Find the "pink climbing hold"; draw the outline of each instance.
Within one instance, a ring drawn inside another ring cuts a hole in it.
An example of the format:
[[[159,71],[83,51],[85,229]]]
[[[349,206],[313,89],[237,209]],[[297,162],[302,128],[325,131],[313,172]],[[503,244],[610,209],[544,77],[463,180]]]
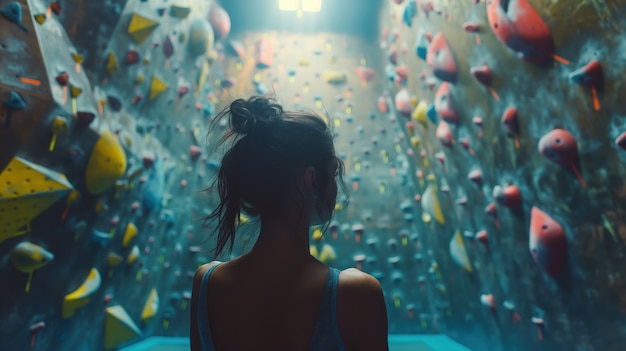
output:
[[[515,140],[515,147],[518,148],[520,147],[519,138],[519,128],[516,108],[512,107],[508,107],[503,114],[501,121],[509,133]]]
[[[457,82],[457,68],[452,51],[443,34],[440,32],[435,35],[428,48],[427,56],[426,60],[429,67],[433,70],[433,74],[439,79],[453,83]]]
[[[616,138],[615,143],[617,146],[624,150],[626,150],[626,132],[623,132],[620,136]]]
[[[528,0],[487,0],[487,15],[490,26],[496,37],[500,41],[522,57],[526,61],[532,64],[539,65],[545,64],[553,58],[554,46],[552,35],[550,30],[536,10],[531,6]]]
[[[474,116],[472,120],[473,123],[477,126],[478,130],[478,137],[481,138],[482,138],[483,133],[482,131],[483,121],[482,117],[478,116]]]
[[[395,95],[395,107],[398,112],[399,113],[407,117],[411,115],[412,110],[412,106],[410,97],[408,92],[406,89],[402,89]]]
[[[450,90],[450,86],[447,82],[443,82],[438,90],[436,94],[434,103],[435,109],[441,118],[447,122],[457,124],[459,119],[457,109],[452,95]]]
[[[222,39],[226,37],[230,33],[231,27],[231,21],[229,16],[227,12],[223,8],[218,5],[214,4],[211,9],[209,16],[209,21],[214,30],[216,34],[217,39]]]
[[[582,187],[586,187],[586,184],[579,172],[576,165],[578,158],[577,142],[573,136],[568,132],[562,129],[554,129],[541,138],[538,144],[538,148],[540,153],[549,160],[564,167],[569,167],[573,170],[579,181]]]
[[[492,194],[496,201],[502,205],[511,209],[518,209],[522,204],[521,192],[518,187],[514,185],[510,185],[504,188],[498,185],[494,187]]]
[[[444,121],[441,121],[436,129],[436,136],[444,146],[449,147],[450,147],[454,144],[454,140],[450,129],[448,124]]]
[[[387,113],[389,110],[388,100],[386,96],[380,96],[378,99],[377,104],[379,111],[383,113]]]
[[[362,66],[360,66],[356,68],[356,72],[363,84],[370,81],[375,77],[375,73],[374,69],[368,67]]]
[[[495,311],[496,307],[496,303],[495,298],[492,294],[484,294],[480,296],[481,303],[482,305],[489,308],[491,311]]]
[[[201,149],[199,146],[195,145],[191,145],[190,148],[190,158],[192,162],[194,162],[198,160],[201,154]]]
[[[488,248],[488,235],[486,230],[482,230],[475,234],[475,239],[482,244],[485,250],[489,249]]]
[[[561,274],[565,266],[566,260],[567,242],[564,230],[559,223],[537,207],[533,207],[531,213],[529,243],[529,248],[532,255],[537,264],[551,277],[556,278]]]

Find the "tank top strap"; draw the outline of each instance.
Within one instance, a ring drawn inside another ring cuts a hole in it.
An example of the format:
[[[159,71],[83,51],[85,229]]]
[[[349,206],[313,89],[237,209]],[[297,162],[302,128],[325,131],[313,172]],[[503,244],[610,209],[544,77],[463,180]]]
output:
[[[339,333],[336,308],[337,302],[337,293],[338,279],[340,271],[329,266],[329,271],[321,303],[311,346],[309,351],[346,351]]]
[[[214,269],[222,263],[218,263],[209,268],[205,273],[202,280],[198,297],[197,320],[198,332],[201,344],[201,351],[214,351],[215,349],[209,324],[208,313],[207,294],[208,296],[208,284],[209,278]]]

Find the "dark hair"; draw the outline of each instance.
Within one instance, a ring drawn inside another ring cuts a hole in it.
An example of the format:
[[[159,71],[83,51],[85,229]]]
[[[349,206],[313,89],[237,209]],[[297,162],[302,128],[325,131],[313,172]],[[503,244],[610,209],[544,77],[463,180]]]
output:
[[[331,178],[329,166],[334,159],[337,164],[337,175],[340,179],[339,186],[345,191],[343,180],[344,165],[341,159],[336,156],[333,141],[333,134],[324,120],[314,112],[298,111],[285,111],[273,98],[265,96],[254,96],[247,99],[237,99],[216,115],[211,124],[210,131],[225,117],[230,116],[229,123],[230,128],[215,147],[236,136],[233,145],[223,156],[215,181],[209,189],[217,187],[220,201],[218,207],[204,220],[218,220],[215,232],[217,239],[214,253],[217,258],[228,244],[232,251],[239,219],[242,212],[251,217],[271,217],[280,215],[281,207],[287,196],[290,185],[295,185],[298,175],[302,173],[306,167],[314,166],[316,170],[316,182],[319,186],[316,208],[319,214],[330,213],[333,209],[324,208],[327,204],[323,196],[326,192]],[[331,218],[323,218],[327,221]]]

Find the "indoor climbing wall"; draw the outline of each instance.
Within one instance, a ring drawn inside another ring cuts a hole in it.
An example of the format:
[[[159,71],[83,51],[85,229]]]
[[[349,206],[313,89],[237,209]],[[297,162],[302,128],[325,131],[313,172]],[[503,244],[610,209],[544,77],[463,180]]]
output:
[[[347,195],[340,192],[333,219],[325,233],[318,228],[311,229],[311,253],[323,262],[341,269],[358,268],[378,278],[384,289],[388,308],[390,333],[433,333],[442,331],[442,315],[449,312],[445,287],[441,280],[436,259],[422,240],[422,235],[416,228],[415,186],[409,161],[413,151],[396,115],[392,111],[393,97],[388,96],[378,99],[379,92],[384,89],[386,78],[381,72],[382,61],[377,43],[359,36],[326,33],[312,34],[295,34],[284,32],[245,32],[233,34],[232,39],[225,42],[223,75],[220,82],[229,86],[228,99],[260,93],[275,93],[285,108],[313,110],[327,120],[336,135],[336,151],[345,162]]]
[[[623,181],[626,171],[626,87],[622,76],[626,59],[626,1],[554,1],[534,0],[441,1],[389,0],[382,14],[380,46],[388,85],[380,93],[390,95],[395,103],[395,112],[415,151],[409,159],[421,199],[421,210],[429,221],[432,216],[446,219],[418,228],[423,237],[428,237],[448,293],[451,313],[445,315],[446,334],[477,350],[621,350],[626,339],[626,293],[624,245],[626,238],[626,188]],[[437,197],[442,213],[432,204]]]
[[[69,3],[44,0],[0,1],[0,6],[0,195],[0,275],[2,279],[0,309],[0,338],[6,350],[111,350],[153,334],[188,336],[192,276],[199,264],[209,261],[208,248],[191,244],[208,236],[200,218],[211,210],[208,194],[198,191],[207,186],[218,162],[207,158],[204,141],[209,118],[223,90],[217,82],[220,54],[213,46],[230,34],[230,16],[214,2],[187,2],[110,1],[105,4],[83,1]]]

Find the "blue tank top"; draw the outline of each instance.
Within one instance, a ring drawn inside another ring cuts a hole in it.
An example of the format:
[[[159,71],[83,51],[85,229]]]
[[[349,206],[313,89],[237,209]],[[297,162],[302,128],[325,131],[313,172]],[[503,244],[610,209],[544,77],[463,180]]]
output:
[[[309,351],[347,351],[340,337],[336,313],[337,288],[338,282],[339,270],[330,267],[321,302],[311,345]],[[219,264],[211,267],[205,274],[202,281],[198,298],[197,323],[202,351],[215,351],[210,329],[208,315],[207,297],[209,276],[212,272]]]

